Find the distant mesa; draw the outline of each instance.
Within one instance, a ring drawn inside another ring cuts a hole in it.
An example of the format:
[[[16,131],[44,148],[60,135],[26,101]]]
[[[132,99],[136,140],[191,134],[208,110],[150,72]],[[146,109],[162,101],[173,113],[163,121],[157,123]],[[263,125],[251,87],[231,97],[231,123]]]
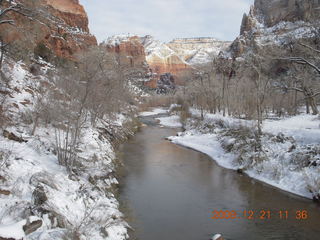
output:
[[[140,65],[146,62],[150,68],[152,76],[151,81],[146,83],[149,87],[153,88],[162,87],[159,83],[170,75],[169,79],[174,79],[174,84],[183,85],[183,75],[192,70],[194,65],[205,63],[212,60],[213,57],[218,55],[220,51],[225,50],[230,46],[231,42],[217,40],[217,39],[208,37],[188,38],[178,38],[173,40],[168,43],[164,43],[149,35],[142,37],[131,34],[114,35],[107,39],[103,44],[109,51],[118,53],[123,59],[123,61],[130,61],[131,66]]]

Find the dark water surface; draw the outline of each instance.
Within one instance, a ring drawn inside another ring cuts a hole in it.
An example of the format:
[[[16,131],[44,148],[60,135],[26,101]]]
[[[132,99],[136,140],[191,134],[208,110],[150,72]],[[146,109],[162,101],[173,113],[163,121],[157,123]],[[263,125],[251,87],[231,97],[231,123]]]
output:
[[[309,200],[292,195],[251,179],[249,177],[240,175],[235,172],[220,167],[206,155],[175,145],[163,139],[176,134],[176,130],[148,125],[132,139],[122,146],[123,160],[126,166],[126,175],[122,181],[121,195],[121,201],[125,203],[130,210],[132,217],[130,225],[136,229],[132,239],[147,240],[208,240],[214,233],[221,233],[226,239],[251,240],[269,239],[275,240],[282,239],[316,240],[320,239],[320,208]],[[230,211],[234,210],[241,214],[245,210],[255,210],[255,219],[210,219],[212,210]],[[299,210],[308,210],[308,218],[304,220],[296,220],[295,212]],[[261,210],[271,211],[271,219],[261,220],[259,216]],[[289,211],[288,219],[280,219],[278,211]]]

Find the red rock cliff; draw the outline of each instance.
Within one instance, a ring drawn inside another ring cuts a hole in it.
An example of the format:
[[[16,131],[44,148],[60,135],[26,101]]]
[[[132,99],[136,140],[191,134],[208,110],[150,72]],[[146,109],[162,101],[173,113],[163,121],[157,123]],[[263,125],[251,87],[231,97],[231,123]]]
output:
[[[120,60],[125,64],[127,64],[132,67],[140,67],[144,66],[146,62],[146,58],[144,46],[141,44],[140,39],[138,36],[115,36],[108,39],[107,42],[103,43],[103,44],[106,48],[108,52],[112,52],[117,54],[120,56]]]
[[[75,54],[84,50],[93,45],[97,45],[96,38],[90,34],[88,27],[88,17],[82,5],[80,5],[78,0],[36,0],[32,1],[26,0],[20,0],[19,2],[28,8],[31,12],[30,17],[25,17],[15,13],[10,13],[9,17],[15,20],[15,26],[2,26],[0,29],[0,33],[4,40],[13,44],[18,51],[24,51],[36,48],[37,45],[44,44],[52,53],[52,54],[62,58],[74,59]]]

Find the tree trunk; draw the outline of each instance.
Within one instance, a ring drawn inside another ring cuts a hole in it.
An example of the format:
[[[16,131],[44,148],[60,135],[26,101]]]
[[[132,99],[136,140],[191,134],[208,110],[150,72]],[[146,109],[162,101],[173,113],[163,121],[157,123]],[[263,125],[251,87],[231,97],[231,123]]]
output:
[[[226,114],[226,108],[225,104],[226,106],[225,102],[226,104],[225,97],[225,87],[226,83],[225,76],[223,76],[223,80],[222,95],[222,100],[223,114],[224,118]]]
[[[309,114],[310,114],[310,109],[309,98],[306,98],[306,113]]]
[[[309,99],[309,103],[311,107],[312,111],[313,116],[314,115],[317,115],[319,112],[316,104],[315,101],[314,97],[310,97]]]
[[[35,133],[36,129],[38,125],[39,119],[39,114],[36,114],[35,121],[34,121],[31,135],[33,136]]]
[[[0,73],[2,70],[2,66],[4,55],[3,51],[4,53],[4,44],[1,38],[0,39],[0,52],[1,50],[0,57]]]

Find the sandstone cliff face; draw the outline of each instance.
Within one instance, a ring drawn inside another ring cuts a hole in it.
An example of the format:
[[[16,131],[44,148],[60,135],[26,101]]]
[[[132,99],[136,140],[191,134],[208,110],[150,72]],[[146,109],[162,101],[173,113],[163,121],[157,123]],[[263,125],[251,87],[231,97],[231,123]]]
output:
[[[230,44],[230,42],[219,41],[212,38],[200,38],[178,39],[174,40],[169,43],[163,43],[155,39],[151,36],[140,37],[132,35],[118,35],[109,38],[103,45],[107,48],[107,51],[117,53],[122,61],[134,67],[145,66],[145,63],[147,63],[153,76],[150,82],[146,83],[149,87],[156,88],[158,81],[163,74],[170,73],[174,79],[176,84],[183,84],[183,77],[193,69],[193,65],[204,63],[210,61],[212,57],[218,55],[221,50],[225,50]]]
[[[146,60],[153,74],[154,78],[148,85],[154,87],[162,74],[169,73],[173,76],[176,84],[182,84],[182,78],[183,74],[192,69],[192,67],[172,49],[166,44],[160,42],[160,41],[156,40],[151,36],[146,36],[141,38],[141,43],[144,45],[146,54]]]
[[[140,39],[138,36],[118,35],[120,36],[115,36],[111,37],[105,42],[103,44],[106,48],[108,52],[112,52],[118,54],[119,57],[120,55],[120,61],[121,61],[128,65],[132,67],[141,67],[145,66],[146,62],[145,50],[143,45],[141,44]]]
[[[166,45],[174,51],[181,58],[189,64],[193,65],[196,64],[206,63],[212,59],[212,57],[217,56],[221,51],[225,50],[230,46],[231,42],[217,40],[213,38],[185,38],[183,39],[176,39],[170,42]]]
[[[33,1],[23,0],[18,1],[31,10],[31,17],[25,17],[15,13],[11,13],[9,17],[15,20],[15,26],[1,26],[0,33],[6,43],[7,42],[12,44],[17,52],[23,52],[29,49],[34,49],[40,44],[44,45],[50,50],[52,54],[62,58],[74,59],[75,55],[93,45],[98,45],[95,37],[89,33],[88,24],[88,18],[84,8],[80,5],[78,0],[35,0]]]
[[[267,45],[282,45],[289,41],[294,41],[300,39],[310,39],[314,37],[314,28],[319,25],[320,17],[320,0],[255,0],[254,6],[252,6],[248,15],[244,14],[240,30],[240,35],[231,45],[230,49],[233,57],[238,57],[250,50],[254,50],[255,51]]]
[[[267,0],[269,1],[263,0],[255,0],[254,6],[256,13],[260,15],[262,19],[268,27],[273,26],[281,21],[288,21],[292,22],[300,20],[305,21],[313,21],[319,19],[320,9],[320,0]]]
[[[47,5],[52,7],[51,11],[54,13],[54,16],[58,17],[64,20],[69,26],[73,27],[78,28],[87,33],[89,33],[88,22],[88,18],[86,13],[82,5],[79,4],[79,0],[42,0],[44,1],[43,5]]]
[[[211,60],[213,56],[217,56],[219,52],[228,48],[231,43],[217,40],[212,38],[192,38],[176,39],[168,43],[162,43],[151,36],[146,36],[141,38],[141,41],[145,48],[146,54],[146,60],[153,72],[156,76],[154,82],[160,76],[165,73],[171,73],[175,79],[176,84],[183,84],[183,76],[191,71],[194,65],[205,63]]]

